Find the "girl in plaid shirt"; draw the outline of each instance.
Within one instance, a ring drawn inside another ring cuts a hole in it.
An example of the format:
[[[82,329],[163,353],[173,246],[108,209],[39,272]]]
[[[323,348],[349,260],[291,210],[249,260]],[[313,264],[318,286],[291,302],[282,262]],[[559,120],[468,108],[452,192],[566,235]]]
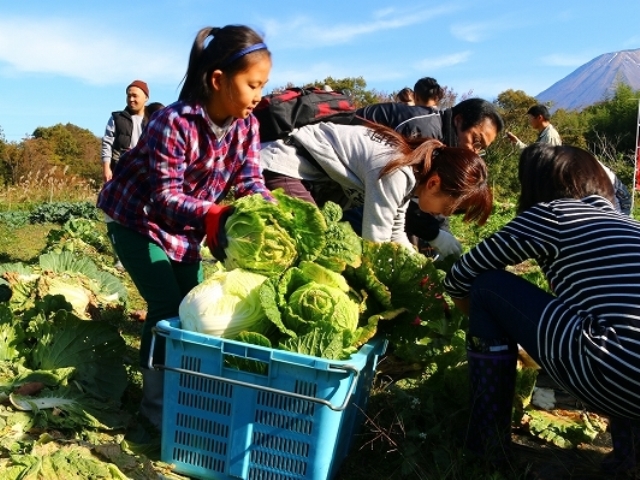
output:
[[[143,369],[143,396],[139,412],[160,429],[162,417],[163,371],[147,369],[153,328],[159,320],[177,316],[179,304],[186,293],[203,280],[200,247],[206,233],[210,249],[218,247],[218,228],[229,213],[228,207],[219,205],[232,188],[236,197],[257,193],[268,199],[273,198],[265,186],[259,164],[258,120],[250,113],[260,100],[272,66],[270,52],[257,33],[245,26],[230,25],[222,28],[207,27],[199,31],[192,47],[187,70],[178,100],[154,115],[136,146],[121,156],[111,180],[105,184],[99,195],[97,204],[109,218],[108,233],[118,256],[148,306],[148,311],[142,334],[140,358]],[[161,363],[164,358],[164,344],[161,336],[152,355]]]

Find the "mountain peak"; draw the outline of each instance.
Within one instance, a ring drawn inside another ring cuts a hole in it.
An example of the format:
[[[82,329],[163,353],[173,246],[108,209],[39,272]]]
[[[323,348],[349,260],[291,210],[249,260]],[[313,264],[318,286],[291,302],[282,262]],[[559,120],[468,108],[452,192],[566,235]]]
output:
[[[578,68],[573,72],[536,96],[535,98],[542,103],[550,103],[552,111],[557,109],[580,110],[586,107],[611,97],[619,83],[627,84],[634,90],[640,90],[640,49],[632,49],[603,54]]]

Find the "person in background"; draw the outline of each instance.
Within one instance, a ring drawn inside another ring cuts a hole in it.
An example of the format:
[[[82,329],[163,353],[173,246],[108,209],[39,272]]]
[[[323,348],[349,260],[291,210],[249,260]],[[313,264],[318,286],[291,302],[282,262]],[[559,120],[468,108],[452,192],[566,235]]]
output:
[[[444,89],[440,86],[435,78],[429,77],[423,77],[417,81],[414,87],[415,103],[417,105],[421,105],[427,107],[438,108],[440,102],[444,96]]]
[[[398,92],[396,96],[396,102],[401,103],[411,106],[415,105],[414,95],[414,91],[409,87],[405,87]]]
[[[357,109],[356,116],[371,122],[389,127],[408,137],[442,138],[442,128],[437,105],[442,97],[444,92],[435,79],[428,77],[423,77],[416,82],[413,92],[415,104],[411,105],[403,102],[382,102]]]
[[[103,181],[107,183],[112,177],[115,166],[121,155],[136,144],[147,122],[147,116],[145,112],[145,105],[149,98],[149,89],[147,83],[141,80],[135,80],[126,87],[126,106],[124,110],[112,112],[105,129],[105,133],[102,138],[101,159],[103,170]],[[124,271],[124,267],[114,251],[114,268],[120,272]]]
[[[538,138],[536,139],[535,143],[547,144],[557,146],[562,145],[561,137],[555,128],[550,122],[550,114],[546,106],[542,105],[534,105],[529,109],[527,113],[530,125],[539,132]],[[615,205],[618,210],[627,215],[631,214],[631,194],[627,188],[612,170],[601,162],[599,163],[606,172],[614,186],[615,192]],[[519,149],[524,149],[527,145],[510,132],[505,133],[510,141],[516,145]]]
[[[145,124],[149,124],[148,123],[154,113],[161,109],[165,107],[165,105],[159,102],[150,102],[145,108]]]
[[[542,143],[557,146],[562,144],[562,142],[559,134],[550,121],[551,117],[548,108],[544,105],[539,104],[533,106],[528,109],[527,113],[529,124],[531,127],[538,131],[538,137],[535,143]],[[527,145],[511,132],[506,132],[506,135],[511,142],[523,150]]]
[[[438,140],[421,138],[409,139],[386,127],[373,124],[366,126],[323,122],[304,126],[293,131],[288,139],[263,143],[260,156],[267,186],[272,190],[282,187],[287,194],[321,205],[328,199],[340,204],[345,212],[345,218],[364,239],[376,242],[392,241],[413,249],[405,230],[405,214],[411,197],[415,196],[421,209],[435,215],[439,214],[448,215],[455,211],[464,212],[466,220],[476,220],[483,225],[491,211],[492,197],[487,181],[486,165],[479,155],[468,149],[448,147]],[[327,193],[337,191],[338,195],[328,198]]]
[[[145,105],[149,99],[149,89],[147,83],[141,80],[135,80],[126,87],[126,106],[124,110],[112,112],[107,124],[104,135],[102,139],[101,158],[103,169],[103,182],[111,180],[113,169],[122,153],[136,145],[145,124]]]
[[[602,466],[610,473],[633,468],[640,459],[640,343],[637,338],[640,324],[640,223],[616,211],[613,206],[614,191],[611,182],[595,157],[581,148],[536,143],[522,150],[519,164],[520,194],[516,218],[460,258],[445,277],[445,289],[460,309],[469,315],[467,351],[471,390],[471,412],[466,447],[497,466],[509,463],[510,429],[518,344],[565,390],[585,404],[611,417],[613,450]],[[533,258],[545,274],[551,293],[506,270],[506,266],[518,264]]]
[[[97,205],[109,217],[108,234],[117,253],[149,310],[143,327],[140,351],[143,381],[143,395],[139,412],[155,426],[161,428],[164,372],[147,368],[150,355],[161,364],[164,360],[164,337],[158,337],[154,352],[150,352],[152,330],[158,321],[177,316],[180,302],[189,291],[203,280],[200,249],[205,235],[210,249],[214,251],[224,249],[223,225],[233,208],[221,203],[232,189],[236,197],[257,193],[269,200],[273,199],[265,184],[259,165],[259,138],[258,121],[251,113],[260,100],[271,69],[271,55],[261,37],[248,26],[231,25],[220,28],[207,27],[199,31],[193,44],[178,101],[155,112],[136,146],[122,154],[116,165],[113,177],[105,184],[98,197]]]
[[[365,120],[390,127],[407,137],[437,138],[448,146],[466,148],[480,154],[486,150],[504,128],[504,123],[495,106],[486,100],[478,98],[472,98],[461,101],[452,108],[437,110],[433,107],[416,106],[412,107],[400,104],[376,104],[356,111]],[[422,251],[428,253],[430,247],[436,250],[441,256],[460,255],[462,247],[459,241],[449,232],[446,218],[421,211],[415,201],[410,203],[406,218],[407,233],[411,239],[412,243]],[[416,94],[431,95],[439,91],[429,78],[418,80]],[[392,112],[384,105],[396,105]]]

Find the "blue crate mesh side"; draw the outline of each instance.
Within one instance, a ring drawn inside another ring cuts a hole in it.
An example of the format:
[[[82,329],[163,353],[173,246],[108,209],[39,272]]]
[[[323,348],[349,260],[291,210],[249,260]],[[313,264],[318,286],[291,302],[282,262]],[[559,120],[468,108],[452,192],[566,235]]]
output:
[[[233,386],[225,383],[184,373],[165,371],[165,382],[171,387],[165,389],[165,401],[166,419],[163,428],[162,458],[170,458],[177,464],[182,464],[202,475],[212,471],[222,473],[227,469],[228,446],[230,431],[230,415],[232,411]],[[202,368],[202,358],[183,354],[179,358],[179,367],[189,371],[200,372]],[[165,437],[172,440],[165,442]]]
[[[278,473],[266,470],[253,469],[248,473],[247,480],[305,480],[305,478],[298,475],[293,474],[281,473],[283,472]]]
[[[249,472],[249,478],[270,479],[274,478],[325,479],[331,467],[336,439],[340,433],[341,418],[346,415],[346,411],[339,412],[333,411],[329,407],[312,402],[269,392],[259,392],[257,396],[253,426]],[[317,396],[318,384],[298,379],[294,383],[293,392],[313,397]]]
[[[179,466],[181,465],[185,467],[182,471],[204,479],[211,478],[210,472],[219,472],[221,473],[225,471],[225,462],[189,448],[187,449],[176,447],[172,449],[172,455],[174,459],[173,463]]]
[[[273,392],[264,392],[250,386],[242,386],[168,370],[165,374],[165,417],[163,423],[162,460],[176,465],[175,471],[195,478],[225,480],[329,480],[334,476],[351,446],[353,433],[360,428],[362,415],[356,405],[365,408],[378,357],[369,349],[354,361],[344,362],[355,367],[361,373],[346,411],[336,412],[321,404]],[[255,385],[266,385],[284,392],[292,392],[315,398],[323,398],[335,405],[342,405],[350,385],[351,374],[333,366],[342,362],[310,361],[290,354],[270,362],[268,376],[234,370],[226,367],[226,356],[219,347],[227,344],[225,339],[205,343],[168,339],[166,365],[242,381]]]
[[[354,440],[354,436],[358,434],[364,422],[365,415],[379,357],[379,355],[373,353],[367,357],[367,363],[360,373],[360,376],[358,384],[345,415],[342,419],[342,423],[340,427],[341,434],[337,441],[331,473],[331,478],[335,475],[342,462],[347,456],[352,446]]]

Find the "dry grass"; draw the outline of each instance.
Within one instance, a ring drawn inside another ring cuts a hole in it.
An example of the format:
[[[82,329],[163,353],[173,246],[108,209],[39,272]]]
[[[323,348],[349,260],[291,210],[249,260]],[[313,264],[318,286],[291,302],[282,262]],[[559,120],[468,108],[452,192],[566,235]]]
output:
[[[31,205],[48,202],[76,202],[92,200],[96,198],[99,188],[94,182],[74,175],[68,175],[68,167],[60,168],[55,166],[46,171],[38,170],[24,175],[14,184],[3,186],[0,190],[0,203],[2,211],[27,208]]]

